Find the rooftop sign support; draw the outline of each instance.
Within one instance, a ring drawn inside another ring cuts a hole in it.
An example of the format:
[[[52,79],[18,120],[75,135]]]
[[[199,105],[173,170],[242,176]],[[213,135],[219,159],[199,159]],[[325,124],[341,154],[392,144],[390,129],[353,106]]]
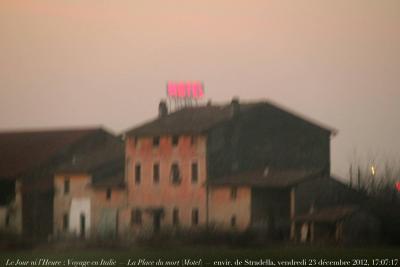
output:
[[[204,97],[204,87],[202,82],[196,81],[181,81],[177,82],[173,81],[167,81],[167,98],[169,109],[171,110],[183,108],[185,107],[196,106],[200,100]]]

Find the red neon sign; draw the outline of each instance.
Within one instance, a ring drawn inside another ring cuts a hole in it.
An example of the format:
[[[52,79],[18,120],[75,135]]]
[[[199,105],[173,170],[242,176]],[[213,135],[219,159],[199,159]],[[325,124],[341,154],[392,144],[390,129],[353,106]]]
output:
[[[204,91],[203,84],[200,82],[168,82],[167,85],[167,95],[168,97],[177,98],[196,98],[194,99],[200,98],[204,96]]]

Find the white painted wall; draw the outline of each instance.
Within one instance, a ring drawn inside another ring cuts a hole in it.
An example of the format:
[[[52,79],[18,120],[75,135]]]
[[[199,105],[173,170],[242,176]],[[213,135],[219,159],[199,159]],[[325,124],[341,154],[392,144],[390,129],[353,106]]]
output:
[[[80,236],[81,232],[81,214],[84,214],[85,218],[85,238],[88,238],[90,236],[90,232],[91,218],[90,209],[91,205],[90,198],[73,198],[71,202],[70,210],[69,215],[69,231],[72,233],[77,234],[75,235]]]

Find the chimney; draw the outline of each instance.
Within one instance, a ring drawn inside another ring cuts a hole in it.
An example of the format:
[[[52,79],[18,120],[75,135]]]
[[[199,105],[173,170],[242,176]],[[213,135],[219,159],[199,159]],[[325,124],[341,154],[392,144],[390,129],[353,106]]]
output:
[[[231,107],[233,116],[235,116],[239,114],[240,110],[240,106],[239,99],[238,97],[234,97],[231,102]]]
[[[168,110],[167,105],[165,101],[166,100],[161,100],[159,104],[159,117],[162,118],[160,117],[164,117],[168,114]]]

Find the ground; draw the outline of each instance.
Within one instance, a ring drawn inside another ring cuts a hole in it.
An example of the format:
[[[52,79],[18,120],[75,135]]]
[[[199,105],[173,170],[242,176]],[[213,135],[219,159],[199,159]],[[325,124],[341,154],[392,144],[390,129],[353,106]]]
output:
[[[340,248],[327,248],[286,246],[271,248],[265,247],[243,248],[232,248],[224,246],[176,246],[152,247],[141,246],[127,249],[105,249],[85,247],[67,248],[54,248],[42,247],[29,250],[9,251],[0,251],[0,266],[53,266],[58,263],[62,266],[75,266],[79,267],[92,266],[207,266],[270,266],[274,264],[278,266],[285,261],[287,267],[291,262],[292,266],[347,266],[400,266],[400,247]]]

